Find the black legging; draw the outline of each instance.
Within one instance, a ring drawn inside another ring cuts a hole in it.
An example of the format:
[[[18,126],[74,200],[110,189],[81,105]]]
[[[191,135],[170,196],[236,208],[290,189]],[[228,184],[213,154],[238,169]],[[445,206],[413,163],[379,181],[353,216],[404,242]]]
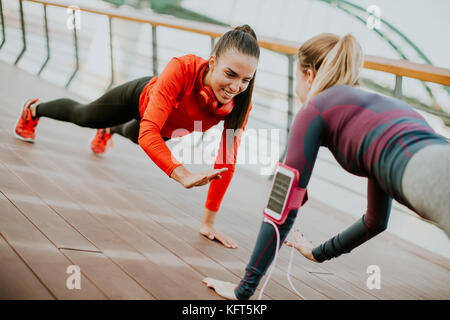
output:
[[[111,133],[117,133],[129,139],[137,144],[139,133],[139,124],[141,119],[139,111],[139,98],[141,93],[151,77],[142,77],[116,87],[108,91],[98,99],[88,104],[82,104],[76,101],[69,99],[58,99],[36,105],[36,117],[46,117],[62,121],[70,122],[83,127],[87,127],[96,129],[105,128],[111,128]]]

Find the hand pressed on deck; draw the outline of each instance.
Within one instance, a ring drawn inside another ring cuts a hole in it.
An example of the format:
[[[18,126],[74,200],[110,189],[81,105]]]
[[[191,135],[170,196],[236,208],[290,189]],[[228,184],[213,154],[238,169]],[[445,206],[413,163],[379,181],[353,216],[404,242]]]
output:
[[[294,239],[295,243],[292,243],[288,241],[285,241],[285,244],[290,247],[294,247],[298,251],[306,258],[312,261],[317,262],[318,262],[314,257],[312,253],[313,248],[313,244],[307,240],[304,236],[297,231],[295,231],[294,234]]]

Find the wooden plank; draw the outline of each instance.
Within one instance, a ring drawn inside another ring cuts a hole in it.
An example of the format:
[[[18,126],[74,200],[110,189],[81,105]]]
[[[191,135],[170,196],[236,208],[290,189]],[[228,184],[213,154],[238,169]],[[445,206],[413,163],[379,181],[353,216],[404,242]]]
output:
[[[20,299],[34,299],[45,300],[56,299],[52,294],[11,248],[0,234],[0,299],[3,300],[11,299],[15,300]]]
[[[247,262],[252,252],[254,242],[262,220],[262,215],[258,214],[255,216],[256,211],[248,212],[248,208],[254,208],[258,206],[259,196],[253,197],[248,195],[242,196],[245,200],[245,203],[236,203],[238,199],[233,196],[232,205],[224,205],[221,213],[218,218],[217,224],[218,228],[226,229],[228,234],[238,241],[243,251],[239,258]],[[339,287],[329,286],[320,281],[309,272],[305,264],[302,264],[298,271],[302,272],[302,276],[298,278],[304,280],[309,284],[311,280],[315,288],[320,288],[325,291],[334,298],[350,298],[350,296],[345,294]],[[185,197],[181,196],[173,197],[166,197],[166,201],[176,204],[178,208],[183,208],[183,202],[189,201],[190,206],[189,210],[183,210],[187,213],[191,214],[191,217],[199,220],[200,215],[195,216],[195,211],[202,211],[203,203],[197,203],[198,197],[187,197],[187,192]],[[252,194],[265,194],[265,192],[260,192],[259,187],[247,179],[245,175],[241,176],[237,173],[232,184],[240,185],[239,190],[253,190]],[[287,250],[281,249],[279,257],[278,266],[279,272],[275,271],[275,277],[280,277],[287,288],[290,288],[285,279],[285,275],[288,258],[283,259],[283,255],[287,254]],[[313,270],[327,273],[328,271],[316,265]],[[353,289],[352,285],[341,281],[341,285],[347,285]],[[164,192],[160,192],[157,196],[164,197]],[[364,298],[375,297],[369,295],[362,295]],[[261,181],[268,185],[270,181]],[[230,192],[234,188],[230,186]],[[255,236],[250,238],[251,233]],[[293,270],[298,269],[296,265]]]
[[[15,205],[29,220],[33,224],[54,243],[57,248],[68,248],[82,250],[99,252],[99,250],[76,230],[59,216],[40,199],[36,195],[28,186],[21,182],[19,178],[10,171],[0,162],[0,191],[7,196]],[[4,156],[8,151],[4,148],[0,146],[0,152],[2,155],[0,161],[4,161]]]
[[[336,287],[339,290],[341,290],[351,296],[355,299],[372,300],[379,299],[371,293],[369,293],[367,288],[364,290],[350,282],[343,279],[337,275],[325,273],[314,273],[314,277],[315,276],[325,281],[331,285]]]
[[[327,283],[309,273],[304,268],[299,268],[298,271],[301,272],[301,276],[294,278],[294,283],[297,287],[301,286],[303,282],[317,291],[324,296],[334,299],[351,299],[351,296],[333,286],[328,285]],[[254,227],[253,231],[248,230],[246,237],[242,236],[238,234],[234,234],[235,239],[239,241],[240,250],[229,250],[230,254],[230,259],[236,259],[241,260],[244,264],[238,272],[236,273],[242,276],[246,264],[247,264],[253,249],[254,243],[262,218],[258,218],[248,225]],[[282,258],[278,263],[278,267],[274,272],[272,280],[284,284],[286,290],[290,290],[286,278],[285,270],[280,270],[280,266],[283,262]],[[221,227],[226,230],[229,235],[233,235],[232,229],[238,228],[239,217],[235,215],[234,220],[235,221]],[[186,213],[182,210],[178,209],[176,213],[179,220],[183,216],[183,225],[185,226],[189,224],[190,217],[185,217]],[[151,195],[146,191],[146,198],[151,200]],[[165,200],[170,202],[170,197],[166,196]],[[183,198],[177,195],[176,199],[183,200]],[[165,196],[159,193],[157,197],[163,197]],[[303,286],[304,291],[308,289]],[[281,250],[280,255],[284,253]],[[188,201],[185,197],[184,201]],[[248,235],[250,235],[255,235],[252,237]],[[287,261],[284,261],[286,264],[287,266]]]
[[[322,263],[327,265],[333,272],[365,289],[367,277],[366,270],[369,265],[376,265],[380,267],[382,274],[382,290],[371,290],[371,293],[384,299],[423,299],[424,297],[436,299],[450,295],[448,271],[438,265],[414,255],[406,256],[404,251],[396,248],[395,243],[402,240],[396,238],[393,243],[385,238],[395,237],[387,233],[383,233],[353,250],[351,254],[344,254],[338,258]],[[324,221],[327,217],[322,213],[311,209],[304,213],[309,218],[304,220],[306,229],[314,230],[307,237],[317,243],[324,241],[346,228],[350,223],[336,221],[333,225],[321,223],[314,221],[310,226],[309,216],[314,217],[319,221]],[[319,223],[322,227],[320,229],[316,227]],[[428,278],[425,282],[423,278]],[[405,267],[405,265],[414,267]]]
[[[158,210],[160,211],[162,210],[153,204],[150,204],[151,200],[147,194],[146,194],[141,197],[136,197],[140,193],[135,191],[131,192],[124,189],[119,192],[124,195],[123,199],[134,200],[131,202],[139,204],[143,203],[142,211],[144,212],[146,210],[154,215],[158,215],[159,218]],[[181,224],[186,229],[188,225],[190,229],[188,236],[184,236],[184,239],[188,238],[195,237],[192,241],[193,246],[199,249],[199,245],[207,247],[211,245],[208,241],[198,237],[198,225],[194,226],[192,224],[191,218],[186,218],[188,219],[182,221]],[[172,219],[168,219],[172,215],[171,210],[164,210],[161,215],[159,222],[166,227],[180,225],[179,219],[182,213],[178,213],[174,214]],[[214,244],[213,250],[222,250],[224,249],[221,245]],[[243,264],[239,271],[238,276],[240,277],[245,265]],[[181,231],[177,229],[171,232],[180,234]],[[226,249],[221,255],[223,256],[224,252],[228,254],[230,250]],[[222,257],[215,257],[213,259],[219,259]],[[249,256],[245,256],[245,260],[247,260]],[[154,219],[158,221],[157,217],[155,216]],[[204,240],[199,242],[197,239]],[[159,200],[153,199],[155,202]],[[186,234],[186,231],[182,232]],[[211,254],[210,252],[205,254]],[[144,204],[148,201],[146,205]]]
[[[229,266],[217,262],[218,256],[223,256],[228,250],[220,246],[218,247],[206,240],[195,231],[190,228],[186,228],[184,232],[178,229],[175,231],[169,226],[181,226],[187,227],[179,219],[168,214],[171,209],[169,205],[167,212],[153,212],[149,207],[146,212],[144,210],[133,210],[134,216],[127,218],[136,225],[141,225],[143,230],[155,225],[160,225],[160,234],[164,230],[172,240],[179,238],[183,240],[187,244],[191,246],[189,252],[195,256],[187,255],[185,251],[180,250],[180,241],[176,241],[177,247],[172,247],[171,251],[175,252],[180,258],[184,260],[202,273],[202,278],[212,274],[219,275],[223,275],[223,279],[232,282],[237,283],[239,279],[234,272],[230,274]],[[169,246],[165,242],[166,237],[158,239],[149,229],[148,234],[154,237],[155,241],[159,241],[163,245]],[[214,245],[215,255],[212,256],[204,251],[205,247]],[[120,207],[125,216],[131,211],[123,201]],[[121,200],[128,198],[129,194],[126,194],[121,197]],[[288,294],[283,292],[285,298],[293,297]],[[267,291],[268,295],[275,297],[273,292]],[[122,208],[128,208],[124,212]],[[137,199],[136,196],[130,199]],[[140,216],[136,217],[137,212]],[[136,203],[135,200],[130,202]],[[156,216],[160,216],[159,220]],[[181,246],[184,248],[187,246]]]
[[[55,184],[45,177],[29,172],[24,172],[17,169],[11,170],[26,183],[51,207],[68,221],[87,238],[93,243],[108,257],[113,260],[124,270],[143,286],[150,291],[153,296],[159,299],[178,299],[182,298],[199,299],[203,296],[181,285],[165,274],[161,270],[157,265],[147,259],[128,244],[110,229],[101,223],[88,212],[80,207],[62,190]],[[14,150],[12,154],[17,157],[17,162],[25,162]],[[31,162],[27,164],[33,166]]]
[[[73,261],[105,294],[108,298],[116,300],[135,299],[153,300],[155,298],[134,280],[131,276],[127,274],[109,259],[100,253],[74,250],[68,250],[64,249],[60,250]]]
[[[247,237],[243,238],[238,238],[240,247],[236,250],[226,249],[219,256],[215,251],[224,249],[219,243],[208,243],[208,240],[204,240],[195,244],[198,248],[202,248],[203,251],[228,268],[239,277],[243,276],[245,267],[248,262],[253,248],[257,233],[248,230]],[[169,201],[169,197],[158,193],[157,194],[156,189],[154,193],[140,191],[133,194],[140,196],[141,201],[146,201],[149,207],[151,201],[155,202],[162,197],[167,203],[167,212],[163,215],[174,215],[181,225],[169,225],[174,232],[182,232],[180,226],[185,229],[189,228],[191,233],[186,233],[185,237],[189,238],[196,234],[200,225],[199,221],[196,221],[183,210],[176,207]],[[349,296],[342,293],[327,285],[318,279],[311,276],[305,272],[304,276],[300,279],[306,283],[296,283],[297,286],[302,286],[306,290],[313,288],[324,298],[328,297],[341,298],[350,298]],[[286,280],[286,275],[277,268],[274,272],[272,280],[280,284],[284,284],[280,289],[284,290],[286,295],[290,290]],[[227,226],[217,224],[217,228],[222,228],[231,232],[232,229],[237,227],[238,217],[235,217],[234,223]],[[259,219],[250,224],[256,227],[260,225],[261,219]],[[325,288],[328,290],[327,294],[323,293]],[[315,298],[319,297],[316,291]],[[177,199],[182,199],[178,194]],[[270,290],[270,284],[267,289]],[[183,198],[186,202],[187,198]],[[131,198],[131,195],[126,196]]]
[[[99,216],[99,219],[114,230],[122,238],[129,243],[150,260],[162,266],[167,273],[178,282],[185,282],[185,285],[193,289],[198,292],[204,292],[203,298],[218,298],[200,282],[207,274],[197,272],[197,268],[193,268],[182,259],[187,250],[194,255],[197,264],[201,258],[207,259],[207,256],[199,257],[198,253],[194,248],[184,245],[182,250],[178,251],[178,254],[182,254],[180,257],[173,253],[172,248],[166,242],[172,240],[171,243],[179,246],[184,242],[179,240],[177,235],[169,233],[163,228],[155,228],[155,221],[148,220],[144,227],[140,230],[136,227],[143,224],[142,218],[137,216],[136,209],[131,209],[120,200],[125,199],[118,194],[113,194],[105,191],[109,189],[103,182],[98,183],[94,186],[85,182],[82,189],[78,188],[81,182],[74,177],[66,178],[52,174],[51,179],[70,193],[78,202],[83,207],[91,213]],[[53,162],[42,163],[38,158],[28,154],[27,158],[36,166],[40,169],[49,163],[55,168],[59,166],[64,168],[66,172],[72,172],[75,165],[68,165],[68,162],[59,162],[56,160]],[[155,236],[152,232],[148,232],[149,228],[165,236],[159,239],[160,243],[152,239],[149,235]],[[134,210],[133,215],[138,219],[128,219],[127,215],[122,214],[124,207],[128,212]],[[205,262],[213,265],[212,260]],[[135,222],[133,225],[131,221]]]
[[[114,199],[114,200],[119,197],[116,196],[112,196],[108,197],[103,196],[102,190],[106,189],[105,188],[103,184],[103,186],[101,186],[101,182],[100,185],[93,188],[91,193],[94,193],[94,189],[97,194],[103,198],[108,199]],[[40,163],[39,159],[37,158],[33,158],[33,156],[29,154],[28,153],[27,158],[31,161],[32,161],[33,165],[37,165],[41,170],[41,167],[45,167],[46,164]],[[64,172],[80,172],[80,170],[73,170],[71,169],[75,167],[73,165],[69,166],[67,166],[69,162],[64,161],[66,162],[60,162],[65,164]],[[50,165],[54,168],[61,164],[56,165],[57,161],[56,161]],[[71,193],[76,192],[76,188],[73,188],[71,192]],[[70,177],[70,181],[71,180],[76,177]],[[148,225],[150,226],[154,225],[154,221],[153,223]],[[170,235],[171,238],[173,238],[173,235]],[[200,284],[200,281],[198,281],[198,284]],[[62,180],[57,178],[56,178],[58,180]]]
[[[81,284],[81,289],[69,290],[66,286],[66,281],[69,276],[66,272],[67,268],[73,263],[61,254],[55,246],[20,213],[4,195],[0,192],[0,232],[21,258],[46,287],[51,291],[52,295],[59,299],[105,299],[105,297],[87,278],[82,277]]]
[[[60,178],[53,180],[63,186],[69,192],[73,198],[77,200],[80,205],[94,215],[105,225],[115,232],[118,236],[153,263],[155,267],[172,279],[173,281],[195,293],[199,299],[215,298],[211,293],[201,282],[204,277],[199,273],[170,252],[164,247],[149,237],[118,214],[118,210],[114,209],[115,198],[102,198],[95,195],[100,190],[97,188],[93,189],[85,185],[82,191],[77,183],[71,183],[68,179]]]

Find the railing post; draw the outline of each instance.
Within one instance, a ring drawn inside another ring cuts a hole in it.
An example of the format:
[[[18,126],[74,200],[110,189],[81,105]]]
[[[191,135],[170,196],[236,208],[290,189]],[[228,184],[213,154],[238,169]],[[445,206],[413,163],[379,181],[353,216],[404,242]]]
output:
[[[215,38],[211,36],[210,39],[210,44],[211,50],[210,49],[211,53],[213,49],[214,49],[215,43]]]
[[[294,76],[293,72],[294,68],[294,56],[290,55],[288,55],[288,106],[287,127],[287,138],[288,140],[290,130],[290,126],[291,126],[294,113]]]
[[[396,75],[396,78],[394,92],[394,96],[399,99],[402,99],[402,76]]]
[[[0,49],[2,48],[6,40],[5,26],[4,21],[3,9],[2,4],[2,0],[0,0],[0,14],[2,29],[2,41],[0,45]]]
[[[113,47],[113,40],[112,23],[112,19],[109,15],[109,31],[110,49],[110,58],[111,76],[111,80],[107,88],[107,90],[111,88],[111,87],[114,83],[114,66]]]
[[[293,73],[294,67],[294,56],[290,55],[287,55],[288,59],[288,95],[287,93],[288,101],[287,121],[286,134],[286,145],[284,149],[283,153],[280,157],[279,161],[282,162],[286,156],[288,148],[289,137],[290,133],[290,129],[294,113],[294,71]]]
[[[43,6],[44,12],[45,30],[46,39],[47,55],[46,59],[40,69],[37,75],[40,75],[43,70],[47,64],[50,59],[50,54],[49,35],[48,27],[47,10],[47,4],[44,4]]]
[[[215,45],[215,38],[212,36],[210,36],[210,52],[211,54],[213,50]],[[202,134],[201,138],[197,141],[196,146],[197,148],[203,141],[205,136],[205,132],[202,132]]]
[[[153,76],[157,76],[158,74],[158,66],[157,47],[157,37],[156,26],[152,25],[152,56],[153,72]]]
[[[15,65],[17,64],[22,57],[24,53],[26,50],[26,44],[25,25],[24,20],[23,5],[22,0],[19,0],[19,6],[21,22],[22,36],[22,40],[23,46],[21,51],[14,64]]]
[[[71,82],[78,71],[79,69],[79,62],[78,47],[77,30],[76,11],[75,9],[72,9],[73,23],[74,43],[75,52],[76,66],[74,71],[67,83],[65,87],[67,88]]]
[[[284,149],[282,154],[279,159],[279,162],[283,162],[287,154],[290,131],[290,128],[292,121],[294,110],[294,76],[293,72],[294,66],[294,56],[290,55],[287,55],[288,59],[288,90],[287,94],[288,102],[287,121],[286,134],[286,145]],[[273,174],[268,177],[269,181],[273,178]]]

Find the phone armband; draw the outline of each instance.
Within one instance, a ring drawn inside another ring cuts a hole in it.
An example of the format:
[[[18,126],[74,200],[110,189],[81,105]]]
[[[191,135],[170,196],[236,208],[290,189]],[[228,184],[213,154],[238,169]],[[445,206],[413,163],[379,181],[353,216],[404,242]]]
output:
[[[291,210],[300,208],[308,200],[307,189],[305,189],[298,187],[299,180],[300,178],[298,170],[291,167],[283,163],[278,163],[275,173],[268,202],[263,211],[264,216],[279,225],[283,224]]]

